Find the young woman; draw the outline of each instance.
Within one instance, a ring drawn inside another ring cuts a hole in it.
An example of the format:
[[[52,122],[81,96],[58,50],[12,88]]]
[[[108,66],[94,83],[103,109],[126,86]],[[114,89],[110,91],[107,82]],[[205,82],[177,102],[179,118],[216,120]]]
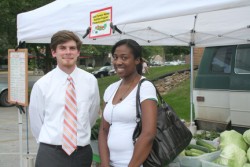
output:
[[[147,157],[151,149],[156,132],[157,108],[157,100],[156,91],[152,83],[146,81],[142,83],[140,91],[140,99],[142,111],[142,132],[135,144],[133,142],[132,137],[136,124],[136,98],[137,84],[142,78],[142,68],[141,47],[136,41],[129,39],[123,39],[115,44],[112,49],[113,64],[117,74],[121,79],[118,81],[110,85],[105,91],[104,96],[105,108],[104,108],[102,121],[99,133],[99,149],[101,160],[101,167],[137,167],[141,166]]]

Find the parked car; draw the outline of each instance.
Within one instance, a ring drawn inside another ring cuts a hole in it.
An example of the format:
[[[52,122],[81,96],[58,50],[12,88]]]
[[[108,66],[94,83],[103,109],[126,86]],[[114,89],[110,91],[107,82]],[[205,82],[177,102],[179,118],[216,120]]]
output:
[[[8,101],[8,79],[6,78],[1,78],[0,85],[0,106],[3,107],[9,107],[14,105],[12,103],[11,105]],[[43,76],[40,75],[38,76],[29,76],[28,87],[29,90],[33,87],[34,83],[41,77]]]
[[[12,104],[8,103],[8,83],[6,82],[0,82],[0,106],[7,107],[12,106]]]
[[[110,77],[111,76],[116,74],[116,72],[114,68],[112,67],[110,71],[109,72]]]
[[[96,71],[93,71],[92,74],[97,78],[101,78],[105,76],[109,76],[109,72],[112,68],[112,66],[104,66],[102,67]]]

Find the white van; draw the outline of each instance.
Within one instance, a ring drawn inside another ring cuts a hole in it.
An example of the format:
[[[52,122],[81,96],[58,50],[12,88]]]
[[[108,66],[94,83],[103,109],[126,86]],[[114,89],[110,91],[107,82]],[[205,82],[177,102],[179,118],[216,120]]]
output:
[[[236,45],[212,47],[206,47],[199,67],[197,76],[196,77],[193,95],[194,102],[195,120],[199,126],[205,125],[208,129],[223,130],[229,127],[241,127],[250,128],[250,44],[245,44],[243,45]]]

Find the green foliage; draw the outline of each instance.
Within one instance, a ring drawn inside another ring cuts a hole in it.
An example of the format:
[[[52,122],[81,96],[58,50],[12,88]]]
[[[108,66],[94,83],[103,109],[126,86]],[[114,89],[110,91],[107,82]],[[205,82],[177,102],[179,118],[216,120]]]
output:
[[[166,61],[170,61],[180,59],[180,55],[186,55],[190,53],[190,47],[184,46],[164,46],[164,50],[165,56]]]
[[[7,55],[7,49],[11,48],[15,48],[17,44],[17,35],[16,22],[17,14],[29,11],[37,8],[47,4],[51,2],[53,2],[53,0],[42,0],[38,1],[26,0],[17,0],[13,1],[5,0],[1,0],[0,3],[0,23],[1,21],[0,28],[0,55]]]
[[[116,75],[112,76],[109,76],[101,78],[98,78],[98,82],[100,94],[101,100],[101,106],[103,106],[103,98],[102,100],[104,93],[105,89],[111,84],[119,80],[119,77]]]
[[[203,131],[202,133],[198,134],[198,133],[193,136],[194,139],[199,139],[210,140],[210,141],[214,140],[214,139],[219,137],[220,135],[218,132],[214,131]]]
[[[35,70],[33,69],[37,68],[36,62],[35,59],[31,59],[33,60],[30,60],[29,66],[29,70]]]
[[[189,69],[189,66],[191,65],[187,64],[183,64],[185,65],[171,66],[154,66],[149,68],[150,74],[147,74],[145,75],[148,79],[153,80],[168,73],[184,69]]]
[[[100,57],[107,56],[111,51],[111,46],[99,45],[83,45],[81,49],[81,53],[84,55],[97,56],[102,56]]]
[[[101,118],[98,118],[94,126],[92,127],[91,132],[91,140],[98,140],[98,136],[100,124],[101,122]]]
[[[164,51],[162,46],[143,46],[142,49],[142,57],[146,59],[147,60],[152,59],[150,58],[154,55],[164,55]]]

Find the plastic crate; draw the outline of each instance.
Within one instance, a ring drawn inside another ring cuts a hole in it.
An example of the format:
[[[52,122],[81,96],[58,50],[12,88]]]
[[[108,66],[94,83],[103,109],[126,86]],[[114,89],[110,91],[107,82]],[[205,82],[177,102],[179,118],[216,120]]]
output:
[[[180,163],[180,167],[202,167],[201,159],[202,160],[212,159],[210,158],[212,157],[219,156],[220,152],[221,151],[215,151],[217,152],[208,153],[198,156],[192,156],[194,157],[190,156],[178,156],[176,160]]]
[[[219,156],[220,151],[215,151],[217,152],[207,153],[200,156],[183,156],[179,155],[176,159],[176,161],[180,163],[180,167],[200,167],[202,166],[201,161],[203,159],[209,159],[209,158],[214,156],[218,154]],[[207,142],[211,144],[217,148],[219,147],[219,142],[215,141],[204,140]],[[194,139],[192,139],[190,143],[191,144],[196,144],[196,140]]]
[[[178,162],[174,162],[170,163],[167,167],[180,167],[180,163]]]
[[[202,159],[201,161],[202,167],[226,167],[223,165],[218,164],[211,162],[213,161],[217,158],[219,157],[220,153],[220,152],[217,154],[215,154],[207,159]]]

